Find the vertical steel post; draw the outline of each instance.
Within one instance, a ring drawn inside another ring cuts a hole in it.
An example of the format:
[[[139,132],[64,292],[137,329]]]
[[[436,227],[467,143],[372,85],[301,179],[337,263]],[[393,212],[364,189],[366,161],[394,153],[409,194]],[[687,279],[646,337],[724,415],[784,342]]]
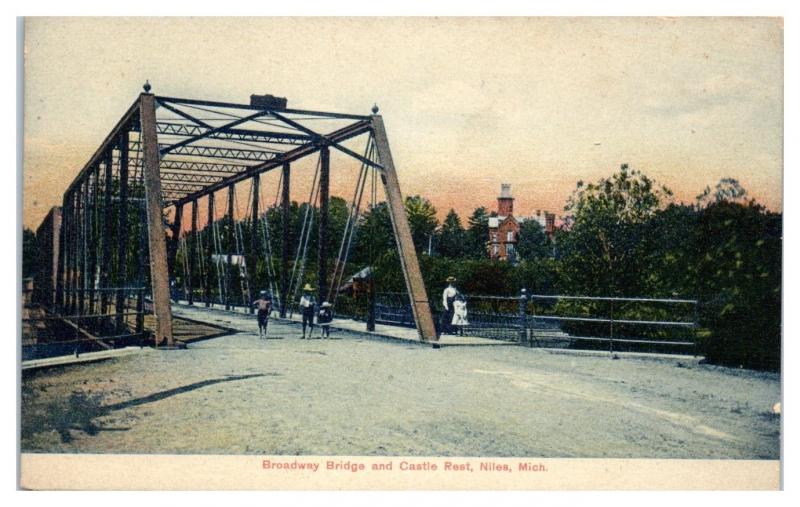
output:
[[[226,297],[225,306],[226,310],[231,310],[233,305],[232,300],[233,278],[234,273],[233,268],[233,257],[234,233],[234,199],[235,185],[231,184],[228,188],[228,209],[227,213],[229,220],[226,236],[227,262],[226,270],[227,274],[226,285]]]
[[[383,183],[400,259],[417,329],[421,340],[428,341],[438,341],[432,314],[405,210],[405,205],[401,192],[390,149],[387,135],[380,115],[372,115],[371,120],[378,155],[382,166],[381,179]]]
[[[693,308],[693,323],[692,327],[693,333],[692,332],[693,339],[692,348],[694,357],[698,356],[699,326],[700,323],[699,318],[699,302],[695,300],[692,304]]]
[[[80,188],[76,187],[72,194],[73,203],[72,210],[73,215],[72,226],[72,266],[71,289],[71,301],[70,314],[77,314],[78,302],[79,270],[79,245],[80,207]]]
[[[118,224],[116,233],[117,241],[117,268],[114,283],[117,288],[115,308],[116,312],[115,324],[118,333],[124,333],[125,322],[124,317],[126,298],[125,288],[128,279],[127,274],[128,219],[128,180],[129,173],[128,169],[129,139],[128,131],[124,130],[121,134],[119,142],[120,155],[118,176],[119,184],[119,201]]]
[[[98,240],[99,232],[98,228],[99,216],[98,208],[99,204],[99,197],[100,164],[98,162],[94,169],[92,184],[92,195],[91,202],[92,204],[90,244],[89,270],[90,280],[89,307],[89,314],[96,314],[95,305],[97,297]],[[97,324],[97,321],[92,321],[92,324]]]
[[[197,199],[192,201],[191,220],[191,234],[189,238],[190,242],[189,262],[188,283],[189,292],[188,297],[188,304],[193,306],[194,298],[194,273],[196,268],[197,246],[197,232],[198,204]]]
[[[68,300],[67,311],[70,315],[75,314],[76,308],[76,292],[77,284],[76,280],[77,272],[76,264],[77,256],[76,248],[77,248],[76,228],[77,214],[76,209],[77,205],[76,194],[75,190],[72,190],[69,195],[70,218],[69,223],[67,248],[68,256],[68,275],[67,279],[68,285]]]
[[[143,153],[143,168],[146,203],[146,208],[153,303],[155,322],[155,343],[157,347],[164,342],[169,346],[173,346],[172,319],[169,289],[169,271],[167,262],[166,241],[163,225],[162,211],[163,206],[159,167],[159,152],[155,108],[155,96],[144,92],[140,97],[140,104],[139,108],[141,128],[141,138]]]
[[[171,238],[169,243],[168,256],[169,280],[175,280],[179,271],[176,265],[176,257],[179,244],[179,240],[182,224],[183,208],[183,204],[177,204],[175,207],[175,214],[171,228]]]
[[[319,198],[318,253],[318,278],[319,292],[318,301],[320,305],[326,300],[328,291],[328,253],[329,231],[329,194],[330,152],[328,146],[323,146],[320,150]]]
[[[609,352],[613,354],[614,348],[613,350],[614,328],[614,302],[612,299],[610,302],[610,327],[609,348]]]
[[[289,301],[288,288],[289,253],[290,247],[289,243],[290,235],[289,237],[290,201],[290,165],[287,161],[282,168],[282,195],[281,199],[282,219],[282,243],[281,266],[281,279],[280,283],[282,300],[280,304],[280,318],[286,318],[286,308]]]
[[[73,307],[73,314],[80,315],[80,303],[82,295],[82,275],[81,268],[82,254],[81,245],[82,219],[82,185],[79,183],[76,187],[74,193],[74,198],[75,202],[74,211],[75,216],[73,238],[74,236],[73,281],[73,296],[74,300]]]
[[[257,271],[259,236],[258,232],[259,228],[259,205],[260,177],[257,173],[252,179],[251,232],[250,258],[248,261],[248,267],[247,272],[250,279],[251,292],[254,288],[255,293],[259,293]],[[251,313],[254,313],[255,310],[250,301],[247,303]]]
[[[60,243],[60,254],[62,257],[61,274],[60,278],[61,284],[61,292],[60,297],[61,305],[59,311],[63,314],[67,314],[69,308],[70,270],[70,257],[71,239],[70,230],[72,218],[71,215],[71,198],[69,194],[65,194],[62,203],[62,239]]]
[[[368,298],[367,331],[371,332],[375,332],[376,308],[376,297],[372,269],[373,269],[371,265],[370,266],[371,271],[367,282]]]
[[[522,288],[520,292],[519,301],[519,338],[520,344],[525,345],[527,344],[527,321],[526,317],[528,300],[527,293],[526,289]]]
[[[62,200],[62,216],[60,250],[61,261],[60,272],[60,303],[59,312],[65,315],[68,310],[69,298],[69,254],[70,238],[69,229],[71,220],[69,195],[65,193]]]
[[[205,306],[210,308],[212,297],[212,275],[214,271],[211,266],[214,264],[213,255],[213,249],[214,233],[213,229],[214,221],[214,208],[215,208],[214,193],[213,192],[208,195],[207,223],[205,231],[206,230],[208,237],[208,247],[212,257],[210,257],[211,261],[208,265],[204,282],[205,290]]]
[[[61,214],[62,218],[59,233],[59,240],[57,274],[55,287],[55,307],[59,313],[64,314],[64,288],[65,266],[65,241],[66,215],[67,211],[66,202],[66,196],[62,200]]]
[[[88,216],[89,184],[89,173],[87,173],[84,180],[80,184],[78,188],[78,193],[80,205],[80,213],[79,236],[78,246],[79,250],[79,288],[78,315],[84,315],[86,312],[85,306],[87,283],[87,257],[86,253],[87,245]]]
[[[100,295],[101,299],[101,313],[104,314],[108,311],[109,295],[107,289],[109,286],[109,274],[111,263],[111,241],[113,232],[112,225],[112,191],[113,175],[112,171],[113,161],[113,151],[112,147],[108,147],[105,158],[104,177],[104,201],[103,224],[101,255],[100,271],[101,279],[100,285],[103,290]]]
[[[135,333],[139,335],[140,343],[144,343],[144,299],[146,295],[145,284],[145,274],[147,263],[149,259],[145,252],[148,252],[148,232],[147,228],[143,226],[147,222],[146,211],[143,201],[139,200],[136,206],[137,220],[140,225],[138,228],[139,231],[137,248],[140,253],[138,256],[138,262],[135,263],[136,269],[135,279],[137,280],[138,291],[136,295],[136,308]]]

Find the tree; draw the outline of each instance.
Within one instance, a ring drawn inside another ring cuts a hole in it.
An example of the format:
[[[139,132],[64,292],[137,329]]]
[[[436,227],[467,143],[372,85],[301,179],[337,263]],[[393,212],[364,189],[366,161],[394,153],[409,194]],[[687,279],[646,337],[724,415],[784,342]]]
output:
[[[460,217],[452,208],[448,213],[443,223],[439,233],[438,252],[443,256],[451,258],[459,258],[465,256],[465,247],[467,240],[467,234],[461,223]]]
[[[701,212],[698,223],[696,273],[697,293],[701,300],[701,324],[712,332],[703,339],[702,347],[708,360],[729,365],[773,369],[780,369],[781,309],[782,216],[769,212],[753,201],[744,204],[723,199],[708,206]]]
[[[407,197],[405,201],[405,208],[414,244],[418,252],[427,249],[428,243],[438,224],[438,220],[436,217],[436,209],[429,200],[417,195]]]
[[[474,210],[468,221],[467,236],[467,241],[465,251],[466,256],[475,259],[481,259],[487,257],[486,245],[488,241],[488,222],[491,215],[484,206],[480,206]]]
[[[561,288],[569,293],[612,296],[639,295],[643,287],[642,281],[649,269],[644,259],[653,238],[648,237],[646,225],[672,194],[666,187],[657,187],[656,183],[638,170],[630,170],[625,163],[618,172],[593,184],[578,183],[565,208],[568,233],[559,235],[559,244],[562,257],[560,276]]]
[[[517,239],[516,249],[521,260],[529,261],[550,256],[552,252],[551,244],[540,223],[533,220],[525,220],[520,224],[520,228]]]
[[[378,256],[395,249],[395,240],[387,204],[382,202],[362,214],[356,235],[355,244],[351,257],[355,263],[361,266],[366,266]]]
[[[698,256],[697,245],[699,213],[694,206],[672,203],[656,214],[646,223],[644,235],[647,240],[647,250],[642,253],[644,262],[648,268],[641,285],[641,293],[653,297],[678,297],[691,299],[696,297],[697,274],[696,269]]]
[[[696,199],[699,208],[704,208],[714,203],[724,202],[734,202],[745,203],[747,192],[735,178],[722,178],[716,185],[713,193],[708,185],[704,190]]]

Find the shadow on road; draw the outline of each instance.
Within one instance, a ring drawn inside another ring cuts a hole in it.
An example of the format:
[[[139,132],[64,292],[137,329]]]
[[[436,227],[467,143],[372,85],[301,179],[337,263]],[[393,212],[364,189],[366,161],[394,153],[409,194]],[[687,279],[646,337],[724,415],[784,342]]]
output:
[[[103,393],[72,392],[68,398],[54,401],[34,409],[38,393],[31,391],[23,392],[22,438],[24,447],[24,441],[36,434],[46,431],[56,431],[64,444],[72,441],[71,430],[83,431],[92,437],[101,431],[127,431],[129,427],[106,427],[96,424],[95,419],[109,415],[113,412],[150,403],[215,384],[267,376],[278,376],[277,372],[242,375],[228,375],[222,378],[210,379],[154,393],[146,396],[108,405],[102,405]],[[28,410],[24,409],[27,404]]]
[[[219,383],[246,379],[250,378],[267,376],[269,374],[251,374],[247,375],[229,375],[224,378],[213,379],[202,381],[171,389],[159,392],[140,398],[138,398],[102,407],[107,413],[161,400],[176,395]],[[273,373],[272,376],[278,375]]]

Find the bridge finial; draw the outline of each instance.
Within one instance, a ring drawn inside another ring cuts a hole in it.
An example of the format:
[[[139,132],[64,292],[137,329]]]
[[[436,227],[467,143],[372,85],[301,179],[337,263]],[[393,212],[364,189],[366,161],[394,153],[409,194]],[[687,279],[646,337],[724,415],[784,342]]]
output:
[[[375,102],[371,110],[373,114],[378,114],[379,110],[379,109],[376,103]]]
[[[149,93],[152,87],[151,86],[148,79],[143,86],[145,93]]]

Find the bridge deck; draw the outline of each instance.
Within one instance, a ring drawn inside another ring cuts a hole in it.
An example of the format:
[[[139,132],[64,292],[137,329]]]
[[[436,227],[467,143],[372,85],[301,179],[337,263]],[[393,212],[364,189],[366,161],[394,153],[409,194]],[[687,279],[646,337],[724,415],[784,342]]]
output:
[[[357,333],[372,339],[396,341],[434,347],[457,346],[504,346],[517,345],[513,342],[470,336],[457,336],[443,335],[438,342],[427,342],[420,340],[416,329],[397,326],[376,324],[374,332],[367,332],[365,323],[347,319],[334,319],[330,326],[332,334],[339,330]],[[226,311],[222,305],[214,305],[208,309],[204,304],[196,304],[192,306],[184,303],[173,304],[173,312],[176,317],[186,317],[198,321],[202,321],[217,325],[222,325],[250,332],[257,332],[257,324],[254,316],[238,308],[234,311]],[[295,313],[291,318],[283,319],[275,319],[285,322],[301,323],[301,316]],[[315,325],[314,338],[319,338],[319,327]],[[298,338],[300,333],[298,328]]]

